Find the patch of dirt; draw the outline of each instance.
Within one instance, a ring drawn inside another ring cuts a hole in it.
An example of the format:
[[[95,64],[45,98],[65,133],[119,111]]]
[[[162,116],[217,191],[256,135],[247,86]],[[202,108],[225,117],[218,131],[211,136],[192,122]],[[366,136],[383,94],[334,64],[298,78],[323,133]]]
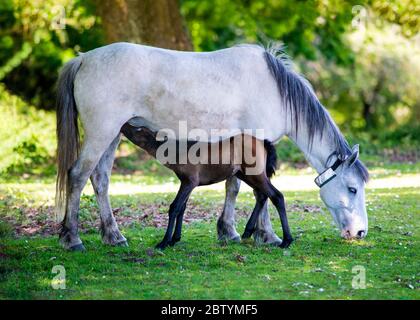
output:
[[[0,217],[11,226],[16,237],[25,236],[46,236],[59,234],[60,224],[55,221],[54,206],[44,206],[36,208],[20,207],[21,214],[19,218],[7,216]],[[139,224],[143,226],[152,226],[160,228],[166,228],[168,221],[168,216],[167,211],[170,204],[162,203],[154,204],[139,204],[136,208],[119,207],[112,210],[117,222],[120,227],[127,227],[135,224]],[[222,211],[222,205],[217,205],[209,209],[192,202],[187,205],[184,217],[184,223],[189,224],[195,222],[216,220]],[[100,221],[97,208],[91,208],[89,212],[91,212],[90,216],[86,218],[86,214],[80,218],[79,229],[82,233],[94,230],[98,230],[100,226]],[[298,201],[294,201],[286,207],[288,212],[297,212],[317,213],[322,212],[321,207],[314,205],[309,205]],[[253,209],[236,208],[236,217],[248,217]]]
[[[399,163],[410,163],[408,164],[416,163],[419,159],[420,154],[417,150],[405,151],[401,151],[397,149],[384,149],[383,153],[384,157],[388,159],[392,162]]]
[[[3,259],[5,259],[9,257],[3,252],[4,250],[4,246],[0,246],[0,260]]]
[[[316,205],[307,204],[300,201],[294,201],[289,205],[287,207],[287,211],[290,212],[299,212],[318,213],[323,213],[323,209],[320,206]]]

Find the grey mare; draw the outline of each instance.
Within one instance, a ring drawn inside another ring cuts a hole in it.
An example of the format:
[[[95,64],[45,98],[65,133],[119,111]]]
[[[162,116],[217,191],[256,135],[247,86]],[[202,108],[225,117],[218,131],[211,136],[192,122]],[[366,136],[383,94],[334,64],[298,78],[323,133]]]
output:
[[[103,242],[112,245],[126,244],[126,240],[119,230],[109,204],[108,187],[115,151],[120,139],[120,129],[127,122],[139,119],[153,130],[165,129],[178,130],[180,121],[186,121],[191,129],[221,129],[228,130],[226,136],[232,136],[235,130],[248,129],[264,129],[264,138],[275,143],[285,135],[292,139],[305,155],[308,161],[320,175],[317,180],[321,197],[345,238],[364,238],[369,230],[365,202],[365,184],[368,178],[368,171],[358,159],[358,145],[351,149],[326,110],[320,103],[308,82],[292,69],[290,61],[274,51],[253,45],[243,45],[217,51],[200,53],[175,51],[127,43],[116,43],[87,52],[67,63],[61,73],[58,83],[57,110],[58,160],[57,198],[58,211],[64,213],[60,241],[66,249],[77,250],[84,248],[78,233],[78,214],[81,191],[90,177],[99,203]],[[234,207],[240,181],[232,177],[227,183],[225,207],[218,223],[219,238],[238,239],[234,223]],[[258,242],[282,242],[273,232],[265,203],[257,225],[256,238]],[[84,129],[84,141],[79,149],[78,116]]]

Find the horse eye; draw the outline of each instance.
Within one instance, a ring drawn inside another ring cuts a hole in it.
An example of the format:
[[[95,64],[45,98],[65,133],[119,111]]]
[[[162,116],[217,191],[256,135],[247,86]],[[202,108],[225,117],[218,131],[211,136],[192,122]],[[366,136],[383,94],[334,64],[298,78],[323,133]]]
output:
[[[348,189],[350,193],[356,194],[357,192],[357,190],[355,188],[351,187],[348,188]]]

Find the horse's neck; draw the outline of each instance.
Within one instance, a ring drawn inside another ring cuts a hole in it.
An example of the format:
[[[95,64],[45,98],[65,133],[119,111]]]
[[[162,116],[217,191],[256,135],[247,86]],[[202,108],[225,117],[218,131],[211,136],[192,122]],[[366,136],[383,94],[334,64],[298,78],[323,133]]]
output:
[[[308,134],[307,136],[306,132],[306,128],[302,127],[301,133],[296,137],[293,135],[289,135],[290,139],[295,142],[299,149],[304,153],[307,160],[314,169],[319,173],[323,172],[327,167],[327,161],[330,156],[335,150],[334,143],[327,133],[323,134],[321,139],[319,135],[315,135],[312,142],[312,148],[309,142]]]

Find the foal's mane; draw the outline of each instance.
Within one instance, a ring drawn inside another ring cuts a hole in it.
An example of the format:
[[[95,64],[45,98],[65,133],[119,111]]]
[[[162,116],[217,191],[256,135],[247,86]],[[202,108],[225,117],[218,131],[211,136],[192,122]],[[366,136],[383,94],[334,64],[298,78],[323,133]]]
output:
[[[269,68],[276,81],[280,95],[287,110],[294,126],[292,134],[298,135],[300,121],[307,123],[307,129],[309,149],[313,146],[314,137],[318,134],[321,139],[325,133],[330,137],[334,144],[335,154],[339,157],[343,159],[351,154],[350,146],[343,136],[327,111],[317,98],[310,83],[300,74],[293,70],[293,64],[290,58],[283,52],[282,47],[276,46],[272,46],[265,49],[264,55]],[[369,177],[368,171],[361,161],[357,160],[355,166],[360,177],[366,182]]]

